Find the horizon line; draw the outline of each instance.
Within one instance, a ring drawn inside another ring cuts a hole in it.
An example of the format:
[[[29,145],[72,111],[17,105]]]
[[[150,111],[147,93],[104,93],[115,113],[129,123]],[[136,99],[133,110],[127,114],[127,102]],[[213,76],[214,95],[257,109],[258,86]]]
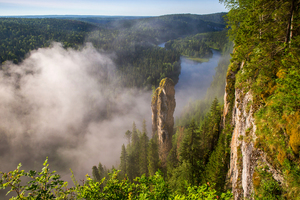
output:
[[[229,13],[227,12],[215,12],[217,13],[202,14],[184,13],[165,14],[161,15],[151,15],[147,16],[139,15],[95,15],[77,14],[54,14],[36,15],[4,15],[0,15],[0,17],[34,17],[51,16],[57,16],[55,17],[62,16],[78,16],[95,17],[156,17],[170,15],[206,15],[222,13]]]

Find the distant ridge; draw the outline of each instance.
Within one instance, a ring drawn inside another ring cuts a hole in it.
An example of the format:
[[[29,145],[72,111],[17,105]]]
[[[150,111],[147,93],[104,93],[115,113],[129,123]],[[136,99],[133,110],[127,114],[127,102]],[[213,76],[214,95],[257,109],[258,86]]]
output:
[[[76,18],[108,18],[127,19],[137,19],[146,18],[159,17],[170,16],[187,15],[202,16],[209,17],[215,15],[220,15],[222,16],[228,13],[226,12],[218,12],[220,13],[202,14],[195,14],[187,13],[169,14],[157,16],[130,16],[114,15],[110,16],[112,15],[23,15],[5,16],[0,16],[0,18],[57,18],[61,19]]]
[[[119,15],[114,16],[98,15],[22,15],[18,16],[0,16],[0,18],[57,18],[61,19],[76,18],[110,18],[127,19],[135,19],[144,18],[153,17],[151,16],[117,16]]]

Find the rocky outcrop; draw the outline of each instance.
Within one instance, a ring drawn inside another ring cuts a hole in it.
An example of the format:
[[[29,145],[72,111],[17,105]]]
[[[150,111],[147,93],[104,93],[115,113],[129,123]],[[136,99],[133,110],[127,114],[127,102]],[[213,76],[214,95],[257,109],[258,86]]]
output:
[[[175,91],[174,87],[175,85],[172,79],[166,78],[161,80],[160,84],[153,95],[151,104],[152,112],[152,136],[155,136],[157,134],[158,138],[159,148],[159,157],[161,161],[162,166],[164,167],[166,163],[167,155],[171,148],[171,139],[173,134],[174,118],[173,116],[176,104],[175,99]]]
[[[283,182],[282,173],[277,171],[267,160],[267,156],[262,150],[255,148],[256,134],[255,136],[256,128],[254,116],[254,111],[252,107],[253,96],[250,91],[246,92],[241,89],[235,88],[234,93],[234,101],[229,101],[228,97],[230,94],[225,93],[224,117],[224,121],[226,121],[226,117],[231,119],[231,126],[234,127],[232,134],[231,144],[230,167],[227,176],[228,184],[232,191],[235,200],[242,199],[254,199],[254,193],[253,176],[255,168],[263,164],[268,166],[269,170],[275,180],[281,183]],[[244,62],[240,66],[240,70],[242,70]],[[235,79],[235,74],[231,78]],[[231,108],[231,104],[233,104],[232,110]],[[230,110],[233,113],[229,113]]]
[[[250,92],[243,94],[243,91],[237,90],[235,92],[235,101],[233,110],[232,117],[234,128],[232,136],[231,145],[230,170],[229,168],[228,176],[232,185],[232,191],[235,199],[244,199],[242,198],[250,199],[253,192],[253,184],[252,180],[254,169],[256,165],[257,155],[257,151],[254,147],[255,133],[256,127],[254,121],[252,107],[249,105],[252,100],[252,96]]]

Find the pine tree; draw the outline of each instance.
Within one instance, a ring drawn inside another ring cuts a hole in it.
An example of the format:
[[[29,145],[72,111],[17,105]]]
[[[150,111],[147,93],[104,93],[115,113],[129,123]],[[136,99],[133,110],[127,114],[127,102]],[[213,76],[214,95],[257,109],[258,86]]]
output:
[[[139,163],[140,144],[139,132],[136,128],[135,122],[133,122],[132,134],[131,139],[131,144],[128,148],[127,152],[128,156],[126,167],[127,169],[126,171],[128,176],[131,181],[138,176],[140,176]]]
[[[129,130],[128,129],[125,133],[125,137],[128,141],[128,144],[130,144],[130,143],[132,132]]]
[[[131,139],[131,143],[134,147],[139,141],[138,131],[137,131],[135,122],[133,122],[132,132]]]
[[[141,135],[140,141],[139,164],[139,170],[141,175],[144,174],[147,176],[148,176],[148,161],[147,157],[148,151],[148,147],[149,139],[145,132]]]
[[[227,165],[229,158],[229,154],[226,154],[226,149],[225,145],[226,145],[225,139],[225,135],[223,133],[218,140],[218,144],[214,151],[212,153],[206,166],[205,165],[205,170],[203,174],[203,178],[202,183],[204,184],[208,182],[211,183],[215,183],[214,188],[219,191],[223,191],[224,189],[225,181],[228,169],[228,165]]]
[[[179,161],[178,158],[177,151],[177,147],[178,146],[174,145],[173,146],[169,153],[167,160],[167,168],[169,172],[169,169],[172,169],[177,167]]]
[[[102,164],[101,163],[100,161],[98,165],[98,170],[100,177],[100,179],[104,178],[105,174],[105,171]]]
[[[184,161],[190,164],[190,169],[189,173],[190,175],[189,180],[191,184],[197,184],[200,182],[201,172],[203,171],[204,167],[202,159],[201,148],[198,128],[194,120],[192,120],[192,121],[185,136],[181,146],[180,153],[181,161]]]
[[[122,149],[120,159],[120,167],[119,167],[121,171],[120,174],[121,178],[124,178],[127,173],[127,154],[124,143],[122,146]]]
[[[158,147],[157,136],[155,136],[155,137],[151,139],[149,143],[148,158],[148,165],[149,175],[152,176],[154,175],[159,168],[159,160]]]
[[[93,179],[96,181],[100,181],[101,179],[98,169],[96,166],[94,166],[92,167],[92,171]]]
[[[146,121],[144,118],[143,122],[142,131],[142,135],[144,132],[147,136],[148,135],[146,125]]]
[[[217,143],[219,137],[220,131],[221,113],[219,104],[217,99],[215,98],[211,106],[209,116],[209,120],[208,118],[209,124],[209,135],[210,151],[213,151]]]
[[[130,181],[134,181],[133,180],[135,177],[136,172],[135,171],[135,160],[133,155],[130,151],[128,154],[128,157],[126,165],[127,168],[126,169],[127,175]]]

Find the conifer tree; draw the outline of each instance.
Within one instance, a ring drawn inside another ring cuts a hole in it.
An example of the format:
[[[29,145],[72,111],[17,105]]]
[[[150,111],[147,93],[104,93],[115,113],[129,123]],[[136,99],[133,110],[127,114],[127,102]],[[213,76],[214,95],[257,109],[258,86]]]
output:
[[[138,143],[139,139],[138,133],[135,122],[133,122],[132,131],[131,140],[131,144],[134,146]]]
[[[105,171],[102,164],[101,163],[100,161],[98,165],[98,170],[100,177],[100,179],[104,178],[105,174]]]
[[[225,138],[225,134],[222,134],[218,140],[218,144],[214,151],[213,151],[205,168],[203,175],[202,183],[204,184],[208,182],[211,183],[215,183],[214,188],[219,191],[223,191],[224,189],[225,181],[227,173],[228,167],[227,163],[229,158],[229,154],[227,152],[226,154],[226,149],[225,144],[226,146]]]
[[[209,116],[209,135],[210,151],[213,151],[217,143],[219,136],[220,129],[221,113],[219,105],[218,100],[215,98],[211,106]]]
[[[173,146],[168,155],[167,162],[167,168],[169,172],[169,169],[173,169],[173,168],[177,167],[179,160],[178,162],[177,147],[178,146],[174,145]]]
[[[152,176],[154,175],[159,168],[159,160],[158,147],[157,136],[156,136],[152,138],[149,143],[148,160],[148,167],[149,175]]]
[[[92,174],[95,181],[100,181],[101,179],[98,169],[96,166],[93,166],[92,169]]]
[[[132,132],[129,130],[128,129],[125,133],[125,137],[128,141],[128,144],[130,144],[130,143]]]
[[[197,184],[200,182],[201,172],[202,172],[204,167],[201,155],[201,148],[198,128],[194,120],[192,120],[184,139],[182,143],[181,150],[180,148],[181,154],[180,152],[181,161],[184,161],[190,164],[190,169],[189,173],[190,175],[189,180],[191,184]]]
[[[144,175],[148,176],[148,161],[147,157],[148,153],[148,147],[149,139],[145,132],[144,132],[141,137],[140,140],[139,158],[139,168],[141,176],[142,174],[146,174]]]
[[[143,122],[142,131],[142,135],[144,132],[147,136],[148,134],[146,125],[146,121],[144,118]]]
[[[124,143],[122,146],[122,149],[120,159],[120,170],[121,170],[120,174],[121,178],[124,178],[127,173],[127,154]]]
[[[130,151],[128,154],[128,157],[126,165],[127,168],[126,169],[127,175],[130,181],[132,181],[135,177],[136,172],[135,171],[135,160],[133,155]]]
[[[139,164],[140,142],[139,134],[138,133],[139,131],[137,130],[135,122],[133,122],[131,141],[130,147],[129,145],[127,151],[128,157],[126,166],[127,170],[126,171],[128,176],[130,180],[133,180],[135,177],[140,176]]]

